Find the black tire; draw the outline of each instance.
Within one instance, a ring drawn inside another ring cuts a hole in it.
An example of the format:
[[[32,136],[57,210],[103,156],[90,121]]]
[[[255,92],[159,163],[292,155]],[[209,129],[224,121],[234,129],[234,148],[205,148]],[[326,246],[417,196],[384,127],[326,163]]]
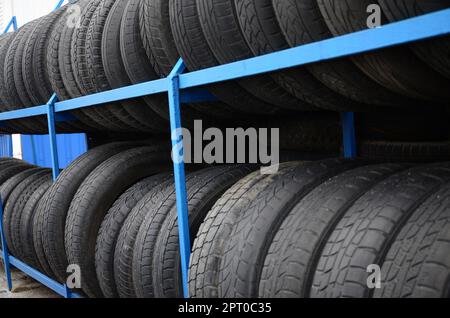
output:
[[[450,298],[450,260],[448,252],[450,248],[450,212],[449,203],[450,185],[448,183],[427,200],[416,210],[408,221],[403,227],[388,251],[382,267],[382,276],[381,289],[375,290],[374,297],[393,298],[411,297],[416,298]]]
[[[52,179],[50,174],[41,180],[40,179],[41,184],[31,196],[23,209],[22,214],[20,225],[20,239],[22,246],[23,252],[23,258],[26,263],[36,268],[43,270],[40,266],[40,263],[36,253],[33,238],[33,232],[34,218],[39,202],[48,190],[52,183]]]
[[[386,88],[405,96],[422,100],[446,103],[450,100],[450,92],[445,88],[450,86],[450,81],[432,70],[418,58],[407,47],[396,47],[377,52],[373,52],[360,55],[351,58],[357,65],[363,71],[370,77]],[[317,0],[323,16],[331,32],[336,36],[367,29],[367,25],[366,21],[369,14],[366,11],[369,5],[374,3],[370,0],[347,0],[343,1],[329,0]],[[386,18],[383,14],[383,24]]]
[[[137,297],[133,282],[133,255],[136,239],[140,228],[148,211],[146,206],[158,203],[164,204],[163,198],[165,193],[171,190],[174,194],[174,185],[173,180],[170,179],[161,183],[149,191],[138,203],[129,214],[120,230],[114,253],[114,278],[118,293],[121,298],[135,298]],[[189,179],[189,175],[187,175],[187,180]],[[166,217],[162,215],[161,217]]]
[[[224,0],[212,2],[208,0],[197,0],[197,6],[203,32],[210,48],[220,63],[225,64],[248,58],[254,57],[241,31],[235,11],[233,0]],[[259,75],[252,77],[239,80],[239,84],[255,96],[269,103],[282,108],[298,108],[301,101],[296,98],[278,84],[271,75]],[[311,110],[308,106],[306,109]]]
[[[42,203],[42,236],[40,239],[42,242],[44,254],[49,266],[59,282],[65,282],[67,274],[66,269],[69,264],[67,260],[66,252],[63,240],[67,214],[72,200],[81,184],[95,168],[105,161],[119,153],[139,145],[134,143],[111,143],[90,150],[75,160],[65,169],[61,173],[58,178],[48,191],[47,195],[49,199]]]
[[[223,257],[220,265],[219,280],[219,297],[258,297],[259,281],[263,267],[265,258],[273,238],[281,223],[292,208],[311,191],[328,179],[345,171],[356,167],[362,164],[361,162],[332,159],[323,161],[307,163],[301,163],[293,167],[290,172],[280,176],[275,175],[270,178],[270,185],[262,191],[253,199],[251,204],[237,219],[223,253]]]
[[[33,182],[37,180],[50,172],[47,170],[43,170],[28,177],[19,184],[12,192],[7,203],[4,207],[3,223],[4,229],[4,233],[8,248],[12,255],[20,258],[20,252],[21,248],[18,243],[18,239],[16,235],[16,227],[14,223],[13,225],[13,220],[20,216],[21,212],[15,208],[21,204],[19,201],[21,196]]]
[[[89,75],[86,79],[84,87],[87,94],[93,94],[99,92],[110,90],[111,86],[107,79],[103,65],[102,56],[102,38],[105,31],[105,25],[108,17],[115,2],[115,0],[102,0],[93,15],[87,32],[85,49],[88,74]],[[123,107],[122,103],[111,103],[102,107],[98,112],[108,112],[116,118],[118,119],[117,123],[123,130],[145,130],[142,126],[139,121],[135,120],[127,111],[125,107]]]
[[[121,153],[104,162],[99,166],[83,181],[73,199],[66,218],[65,235],[65,245],[67,257],[69,264],[79,264],[84,282],[82,288],[89,297],[103,297],[97,278],[95,267],[95,248],[97,236],[104,217],[115,201],[123,192],[133,184],[146,177],[167,169],[168,163],[168,151],[162,147],[144,147],[132,149]]]
[[[32,232],[29,232],[30,213],[24,214],[25,207],[30,199],[43,183],[47,182],[47,183],[51,182],[51,173],[47,169],[46,173],[35,179],[27,186],[17,199],[17,201],[14,206],[14,209],[12,214],[10,228],[11,226],[11,239],[17,253],[16,257],[34,268],[39,265],[35,262],[36,258],[35,259],[32,252],[30,256],[30,249],[34,250],[33,242],[27,239],[28,232],[32,237]],[[25,236],[22,235],[23,232]]]
[[[120,48],[123,63],[128,76],[132,84],[136,84],[148,81],[159,79],[147,57],[142,40],[140,32],[139,15],[139,8],[140,0],[129,0],[122,18],[120,30]],[[168,104],[166,95],[152,95],[144,96],[143,99],[148,106],[152,110],[164,121],[168,122],[169,118],[168,113]]]
[[[422,1],[412,0],[414,1],[396,0],[392,1],[378,0],[384,12],[389,20],[393,22],[405,19],[440,10],[446,9],[450,7],[450,2],[443,0],[428,0]],[[421,60],[426,63],[436,71],[440,73],[445,77],[450,78],[450,64],[448,57],[450,54],[450,41],[448,37],[447,38],[435,40],[431,40],[416,44],[412,44],[410,47]]]
[[[2,185],[9,179],[20,173],[33,167],[34,166],[32,166],[25,162],[12,162],[4,164],[1,165],[0,178],[0,185]]]
[[[89,91],[90,81],[89,66],[87,60],[86,42],[89,26],[93,16],[96,10],[100,4],[102,0],[94,0],[87,3],[83,8],[79,24],[80,26],[73,31],[71,46],[71,61],[74,77],[81,95],[87,95]],[[90,117],[98,126],[103,127],[107,130],[118,131],[122,131],[123,127],[111,113],[102,107],[102,111],[97,107],[91,107],[83,110],[83,113]]]
[[[111,208],[106,215],[103,221],[98,234],[96,246],[95,261],[97,276],[103,295],[107,298],[119,298],[114,278],[114,253],[118,237],[121,229],[124,223],[131,211],[146,194],[153,188],[162,183],[167,181],[171,176],[170,174],[159,174],[145,179],[135,184],[126,191],[116,200]]]
[[[304,298],[308,296],[317,261],[325,244],[337,223],[351,205],[374,186],[383,180],[396,173],[407,168],[407,165],[388,164],[384,165],[368,166],[345,172],[329,180],[311,192],[291,210],[281,225],[272,242],[264,262],[264,266],[259,284],[259,297],[268,298]]]
[[[237,0],[236,3],[243,7],[239,10],[241,18],[241,25],[246,25],[248,29],[254,31],[249,33],[255,37],[248,37],[249,43],[253,43],[252,48],[257,55],[269,53],[264,45],[266,45],[273,50],[281,49],[287,46],[294,47],[333,37],[322,17],[316,0],[302,0],[298,1],[270,0],[259,1],[247,0]],[[374,109],[370,105],[394,105],[399,103],[400,98],[371,79],[360,70],[349,59],[340,59],[338,60],[312,64],[306,67],[316,78],[328,87],[338,93],[357,102],[364,103],[367,110]],[[279,32],[269,32],[274,30],[274,26],[280,27],[286,41],[281,41]],[[254,15],[260,16],[261,28],[259,28],[257,23],[251,20]],[[276,14],[279,24],[273,21],[272,10]],[[262,34],[255,33],[261,29],[266,29]],[[276,48],[277,42],[283,45]],[[258,41],[264,34],[266,38]],[[297,70],[299,74],[305,70]]]
[[[202,30],[197,10],[196,0],[175,0],[169,2],[170,16],[170,22],[177,49],[188,69],[193,71],[215,66],[219,64],[213,53],[209,47]],[[242,113],[265,114],[271,114],[277,111],[275,107],[263,101],[258,99],[240,86],[237,81],[228,81],[218,84],[209,85],[205,87],[219,99],[232,107],[237,107]],[[142,31],[144,33],[145,27]]]
[[[264,189],[269,183],[264,181],[270,177],[257,171],[245,177],[228,190],[223,195],[215,204],[205,218],[199,229],[193,244],[189,270],[189,296],[193,298],[218,298],[219,267],[222,257],[224,247],[228,239],[235,221],[240,213],[246,209],[250,204],[251,199],[260,191]],[[281,164],[278,174],[281,174],[294,163]]]
[[[8,110],[8,91],[4,83],[5,81],[4,75],[6,55],[12,41],[17,33],[16,32],[12,32],[2,35],[0,38],[0,95],[0,100],[1,104],[0,107],[0,111],[3,112]]]
[[[33,174],[38,172],[42,170],[42,168],[39,168],[34,166],[30,166],[29,168],[15,175],[9,179],[0,186],[0,194],[3,205],[5,205],[6,204],[11,193],[22,181]]]
[[[129,0],[117,0],[112,8],[105,23],[105,27],[102,38],[102,49],[101,47],[103,66],[105,75],[109,84],[112,88],[117,88],[133,84],[128,75],[122,58],[120,44],[120,34],[122,22],[122,18]],[[129,100],[121,102],[123,106],[133,118],[139,122],[141,129],[152,132],[164,132],[168,125],[149,107],[145,104],[145,99],[139,98],[140,99]],[[131,51],[134,48],[130,45],[127,49]],[[133,41],[133,37],[130,37],[127,41]],[[129,55],[127,58],[131,58]]]
[[[158,205],[150,209],[151,213],[147,214],[141,226],[134,246],[133,259],[133,281],[137,296],[146,298],[150,297],[163,298],[183,297],[180,261],[178,228],[176,202],[172,200],[172,204]],[[224,192],[235,183],[255,169],[249,166],[241,165],[239,166],[224,166],[205,169],[192,174],[189,182],[187,182],[190,232],[191,240],[196,236],[199,227],[207,213]],[[158,214],[167,215],[162,223],[158,222]]]
[[[65,85],[63,78],[63,71],[64,65],[60,63],[60,50],[61,42],[64,40],[62,35],[64,30],[67,26],[67,21],[73,12],[75,3],[68,5],[66,10],[57,20],[49,37],[47,51],[47,64],[48,79],[51,87],[51,91],[55,93],[60,101],[68,100],[72,97],[69,93]],[[92,127],[80,122],[70,123],[76,128],[81,129],[84,131],[91,131]],[[79,116],[80,111],[75,110],[70,112],[78,119],[85,118],[83,115]],[[84,1],[76,1],[76,7],[82,5]]]
[[[411,162],[424,163],[441,162],[450,160],[450,142],[426,142],[420,143],[416,142],[396,142],[374,141],[363,141],[360,146],[360,157],[367,159],[385,162]]]
[[[344,216],[337,224],[326,243],[318,260],[312,283],[310,297],[353,297],[360,298],[373,296],[374,289],[369,289],[367,282],[369,275],[367,271],[369,265],[383,265],[387,252],[403,227],[416,209],[431,196],[435,194],[442,186],[450,181],[450,164],[440,164],[414,168],[394,175],[380,183],[356,201],[347,211]]]

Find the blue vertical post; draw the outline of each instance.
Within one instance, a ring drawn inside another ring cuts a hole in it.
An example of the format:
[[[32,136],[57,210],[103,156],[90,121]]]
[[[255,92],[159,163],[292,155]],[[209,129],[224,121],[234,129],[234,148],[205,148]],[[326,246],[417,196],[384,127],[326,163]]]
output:
[[[356,131],[355,126],[355,118],[353,112],[345,112],[341,114],[342,127],[343,131],[343,137],[344,157],[349,159],[357,157]]]
[[[7,286],[9,291],[13,290],[12,289],[12,281],[10,267],[9,257],[9,253],[4,233],[3,222],[3,203],[1,197],[0,199],[0,232],[2,247],[2,253],[5,271],[7,282]]]
[[[59,0],[53,11],[54,11],[60,8],[64,2],[66,0]]]
[[[49,134],[51,157],[52,168],[53,180],[56,180],[59,174],[59,164],[57,148],[56,130],[55,125],[55,111],[54,113],[55,104],[59,98],[54,93],[46,105],[47,107],[47,114]]]
[[[190,254],[190,238],[188,214],[188,208],[186,184],[184,161],[184,149],[176,153],[176,149],[183,146],[183,140],[181,132],[182,125],[181,120],[179,81],[179,75],[184,71],[185,66],[181,58],[175,66],[168,78],[168,83],[169,87],[168,91],[170,118],[170,122],[172,135],[171,139],[173,152],[172,153],[173,159],[177,206],[179,238],[181,261],[183,292],[185,298],[189,298],[188,283],[188,273]]]

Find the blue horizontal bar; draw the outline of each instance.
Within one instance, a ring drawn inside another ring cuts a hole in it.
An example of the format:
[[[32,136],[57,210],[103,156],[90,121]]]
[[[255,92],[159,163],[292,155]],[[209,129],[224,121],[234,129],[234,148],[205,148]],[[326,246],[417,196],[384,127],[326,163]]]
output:
[[[180,89],[183,89],[265,73],[307,64],[361,53],[434,37],[450,34],[450,9],[440,11],[390,24],[379,28],[366,30],[285,50],[253,58],[185,74],[180,75]]]
[[[37,281],[44,285],[58,294],[62,296],[66,296],[66,287],[63,285],[55,281],[33,268],[21,261],[14,257],[10,255],[9,258],[10,264]],[[82,298],[79,294],[71,293],[71,298]]]
[[[10,120],[22,118],[29,117],[37,116],[46,114],[46,108],[45,104],[40,106],[36,106],[27,108],[0,113],[0,121],[3,120]]]
[[[92,106],[133,98],[149,95],[167,92],[168,88],[167,79],[161,79],[157,80],[146,82],[129,86],[94,94],[76,98],[74,99],[58,102],[55,105],[55,112],[60,112],[72,110],[80,108]]]

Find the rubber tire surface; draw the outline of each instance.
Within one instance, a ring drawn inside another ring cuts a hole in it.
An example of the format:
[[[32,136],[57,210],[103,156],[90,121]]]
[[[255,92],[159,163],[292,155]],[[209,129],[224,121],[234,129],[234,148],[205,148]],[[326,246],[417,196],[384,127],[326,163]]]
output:
[[[82,183],[73,199],[67,214],[65,233],[65,246],[69,264],[78,264],[83,274],[83,291],[91,297],[103,297],[97,278],[95,267],[95,246],[99,230],[104,217],[115,201],[123,192],[133,184],[144,178],[157,173],[166,169],[169,161],[165,153],[161,153],[162,147],[153,146],[132,149],[121,153],[104,162],[93,171]]]
[[[0,188],[0,194],[2,201],[3,205],[5,205],[6,204],[11,193],[17,186],[21,182],[26,178],[42,169],[34,166],[30,166],[29,168],[15,175],[2,184]]]
[[[272,241],[267,255],[265,259],[259,287],[259,297],[268,298],[304,298],[308,296],[317,261],[326,242],[334,227],[351,205],[374,186],[390,176],[408,167],[407,165],[385,164],[386,165],[367,166],[345,172],[329,180],[312,191],[293,208],[283,222]]]
[[[386,257],[386,253],[392,245],[399,233],[416,209],[431,196],[435,194],[442,186],[450,181],[450,163],[417,167],[394,175],[375,186],[352,205],[335,227],[323,249],[316,268],[310,294],[311,297],[348,297],[365,298],[373,296],[374,289],[369,289],[367,282],[368,277],[367,268],[372,264],[382,266]]]

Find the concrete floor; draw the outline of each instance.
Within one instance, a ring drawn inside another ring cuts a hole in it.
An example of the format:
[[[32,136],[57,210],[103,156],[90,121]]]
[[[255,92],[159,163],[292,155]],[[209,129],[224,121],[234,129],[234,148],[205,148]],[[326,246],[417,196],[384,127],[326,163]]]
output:
[[[38,282],[19,271],[14,269],[12,271],[13,289],[10,293],[7,288],[6,278],[5,276],[3,262],[0,262],[0,298],[59,298],[60,296]]]

